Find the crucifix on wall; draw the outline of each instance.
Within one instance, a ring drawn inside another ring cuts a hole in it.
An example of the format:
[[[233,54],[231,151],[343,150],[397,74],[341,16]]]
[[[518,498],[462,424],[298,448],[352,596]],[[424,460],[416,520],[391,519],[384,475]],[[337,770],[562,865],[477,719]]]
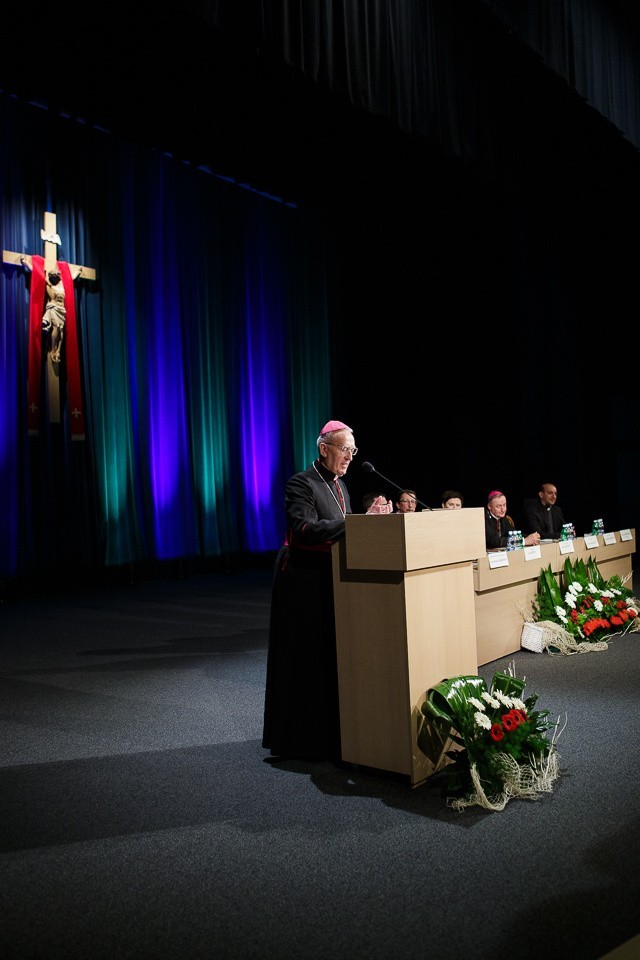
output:
[[[76,278],[95,280],[96,274],[93,268],[57,261],[57,247],[62,243],[57,232],[56,214],[45,211],[41,238],[44,242],[44,257],[3,250],[3,262],[23,267],[31,272],[29,324],[28,375],[28,429],[30,435],[38,435],[40,419],[40,394],[42,345],[44,341],[46,352],[49,421],[58,424],[61,420],[61,368],[64,359],[66,364],[72,439],[84,439],[84,418],[82,400],[74,289],[73,283]]]

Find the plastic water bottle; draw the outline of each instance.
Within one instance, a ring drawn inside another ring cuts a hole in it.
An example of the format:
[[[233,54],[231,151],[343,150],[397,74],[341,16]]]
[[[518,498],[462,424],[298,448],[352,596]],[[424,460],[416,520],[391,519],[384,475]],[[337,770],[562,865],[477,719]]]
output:
[[[521,530],[514,530],[514,549],[523,549],[524,545],[524,540],[523,535]]]
[[[507,538],[506,551],[512,551],[516,548],[515,544],[516,544],[514,533],[515,535],[515,530],[509,530]]]

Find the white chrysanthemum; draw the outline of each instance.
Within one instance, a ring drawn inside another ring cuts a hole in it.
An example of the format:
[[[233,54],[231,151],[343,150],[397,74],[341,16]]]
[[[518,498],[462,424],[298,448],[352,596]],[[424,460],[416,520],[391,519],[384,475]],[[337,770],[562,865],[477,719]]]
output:
[[[589,593],[594,594],[598,593],[599,591],[597,587],[591,582],[589,582],[587,586],[587,589]]]
[[[475,723],[485,729],[491,729],[492,724],[491,721],[485,712],[477,711],[474,715]]]
[[[594,607],[597,611],[597,612],[601,613],[604,608],[604,606],[600,599],[596,599],[594,602]]]
[[[619,588],[612,587],[610,589],[612,593],[613,594],[619,596],[621,595],[621,590],[617,589]]]
[[[571,583],[568,589],[572,594],[576,595],[581,592],[582,592],[583,588],[581,584],[577,581],[573,581],[575,582]]]
[[[574,610],[576,606],[576,600],[573,594],[569,592],[565,596],[565,603]]]
[[[602,597],[608,598],[612,598],[614,594],[611,590],[603,590],[601,594]]]
[[[485,711],[485,705],[481,701],[474,697],[469,697],[469,701],[477,710],[481,711]]]
[[[526,705],[521,699],[513,697],[515,698],[512,698],[513,702],[513,704],[515,708],[523,711],[526,710]]]
[[[499,708],[500,704],[498,700],[495,699],[488,691],[484,691],[481,696],[483,700],[495,709]]]

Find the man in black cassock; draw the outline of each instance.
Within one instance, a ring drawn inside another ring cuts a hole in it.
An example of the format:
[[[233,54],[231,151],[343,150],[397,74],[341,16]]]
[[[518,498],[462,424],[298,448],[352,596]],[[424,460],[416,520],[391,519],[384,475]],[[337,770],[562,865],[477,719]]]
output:
[[[352,429],[341,421],[331,420],[323,427],[317,440],[318,458],[305,470],[293,475],[285,486],[286,540],[277,557],[272,592],[262,745],[269,750],[272,758],[297,758],[340,761],[340,730],[331,546],[345,535],[345,517],[351,510],[349,494],[343,479],[357,450]],[[367,513],[391,513],[392,504],[381,496],[368,508]]]

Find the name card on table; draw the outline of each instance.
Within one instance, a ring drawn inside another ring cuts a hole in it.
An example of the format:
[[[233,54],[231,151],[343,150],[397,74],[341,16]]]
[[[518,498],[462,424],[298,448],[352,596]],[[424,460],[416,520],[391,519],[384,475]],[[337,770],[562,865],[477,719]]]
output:
[[[488,552],[487,557],[490,569],[507,566],[509,566],[509,562],[507,552],[503,550],[492,552]]]
[[[590,535],[584,534],[584,543],[586,548],[591,549],[598,549],[599,545],[598,539],[596,535]]]
[[[573,540],[568,540],[564,541],[559,541],[559,550],[562,555],[567,554],[575,552],[574,544]]]
[[[603,536],[604,538],[604,543],[608,545],[616,544],[616,539],[615,532],[605,532]]]
[[[620,530],[620,541],[629,541],[633,539],[633,537],[630,528],[623,529],[625,530]]]
[[[541,549],[540,545],[534,545],[532,546],[528,546],[524,548],[524,556],[525,562],[530,560],[541,559]]]

